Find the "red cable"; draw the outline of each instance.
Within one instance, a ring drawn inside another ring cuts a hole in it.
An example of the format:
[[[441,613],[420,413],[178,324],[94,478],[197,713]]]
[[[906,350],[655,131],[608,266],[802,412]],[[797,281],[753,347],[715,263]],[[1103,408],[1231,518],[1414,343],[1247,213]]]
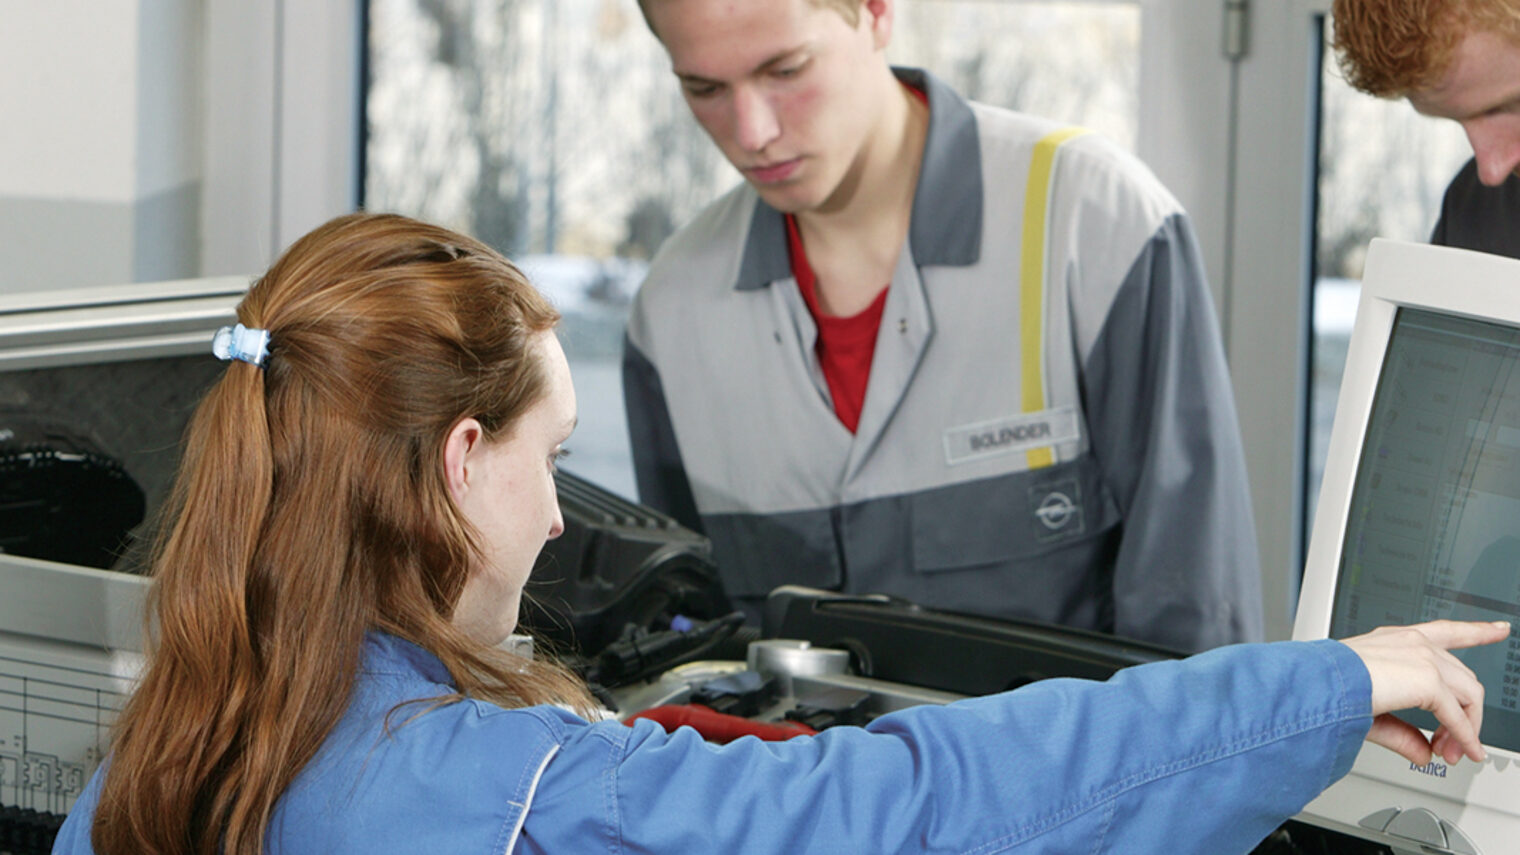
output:
[[[690,726],[707,741],[725,744],[742,736],[751,735],[767,741],[783,741],[799,735],[811,735],[817,733],[814,729],[798,722],[759,722],[719,712],[703,705],[665,705],[644,710],[629,717],[628,722],[637,719],[648,719],[660,725],[669,733],[682,726]]]

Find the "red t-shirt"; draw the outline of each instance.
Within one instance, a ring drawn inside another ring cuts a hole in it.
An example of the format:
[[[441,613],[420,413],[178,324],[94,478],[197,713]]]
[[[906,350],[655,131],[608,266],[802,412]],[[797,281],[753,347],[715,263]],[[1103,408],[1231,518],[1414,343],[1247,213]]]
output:
[[[815,350],[832,397],[836,414],[842,424],[854,434],[858,425],[888,289],[884,287],[870,305],[858,314],[848,317],[826,315],[819,306],[816,290],[816,277],[807,259],[795,218],[788,214],[786,218],[792,271],[818,330]]]
[[[824,314],[818,303],[816,292],[816,277],[808,261],[795,219],[791,214],[785,215],[792,271],[819,333],[815,348],[839,420],[853,434],[857,429],[888,289],[884,288],[867,308],[852,317],[839,317]],[[904,87],[922,103],[928,105],[927,94],[905,83]]]

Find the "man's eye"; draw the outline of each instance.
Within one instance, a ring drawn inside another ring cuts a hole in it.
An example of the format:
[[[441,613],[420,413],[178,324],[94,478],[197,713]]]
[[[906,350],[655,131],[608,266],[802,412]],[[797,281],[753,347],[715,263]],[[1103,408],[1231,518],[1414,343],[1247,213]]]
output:
[[[704,98],[709,97],[717,93],[719,87],[715,84],[688,82],[683,84],[683,89],[689,97],[698,98]]]
[[[785,79],[798,76],[810,68],[814,57],[809,55],[788,57],[787,61],[779,63],[771,67],[771,74],[776,77]]]

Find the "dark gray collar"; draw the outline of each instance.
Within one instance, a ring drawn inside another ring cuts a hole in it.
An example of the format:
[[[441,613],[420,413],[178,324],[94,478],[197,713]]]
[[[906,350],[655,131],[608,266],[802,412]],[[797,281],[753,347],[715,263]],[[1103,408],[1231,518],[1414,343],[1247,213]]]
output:
[[[930,118],[910,222],[909,242],[916,265],[966,266],[978,261],[982,231],[983,189],[980,149],[975,118],[969,104],[947,85],[924,70],[894,67],[893,72],[902,81],[926,93],[930,109]],[[735,288],[739,290],[754,290],[791,275],[784,216],[757,198]]]

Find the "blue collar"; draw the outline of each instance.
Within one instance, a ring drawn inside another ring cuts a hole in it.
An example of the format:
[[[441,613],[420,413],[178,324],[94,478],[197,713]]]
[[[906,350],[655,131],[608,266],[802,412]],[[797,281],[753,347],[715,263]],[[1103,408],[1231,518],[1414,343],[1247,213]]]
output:
[[[400,676],[419,677],[427,681],[456,689],[454,679],[442,662],[429,651],[411,642],[384,632],[372,630],[366,633],[361,653],[361,671],[367,673]]]

